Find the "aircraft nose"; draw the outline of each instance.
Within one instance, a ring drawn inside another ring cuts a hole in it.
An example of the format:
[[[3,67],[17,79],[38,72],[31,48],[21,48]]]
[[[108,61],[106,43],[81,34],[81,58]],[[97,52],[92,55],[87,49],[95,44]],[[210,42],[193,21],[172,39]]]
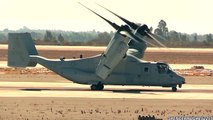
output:
[[[186,82],[185,83],[185,78],[181,76],[178,76],[178,80],[180,83],[181,84],[185,84]]]

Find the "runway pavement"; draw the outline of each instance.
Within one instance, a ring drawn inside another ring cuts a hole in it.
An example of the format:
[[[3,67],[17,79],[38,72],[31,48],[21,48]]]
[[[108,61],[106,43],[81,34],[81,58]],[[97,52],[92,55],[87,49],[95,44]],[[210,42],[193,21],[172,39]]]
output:
[[[0,97],[58,97],[91,98],[126,98],[147,99],[198,99],[213,100],[213,85],[191,85],[189,84],[183,85],[183,88],[179,88],[177,92],[173,92],[172,93],[171,88],[153,87],[131,86],[118,86],[106,85],[104,90],[102,91],[91,91],[89,85],[81,85],[73,83],[61,83],[41,82],[0,82]]]

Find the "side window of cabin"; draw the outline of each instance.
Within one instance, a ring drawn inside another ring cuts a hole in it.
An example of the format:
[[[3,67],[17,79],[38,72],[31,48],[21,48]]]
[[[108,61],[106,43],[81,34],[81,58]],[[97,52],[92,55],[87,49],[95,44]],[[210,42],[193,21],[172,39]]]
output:
[[[144,70],[144,72],[148,72],[149,71],[148,67],[145,67]]]

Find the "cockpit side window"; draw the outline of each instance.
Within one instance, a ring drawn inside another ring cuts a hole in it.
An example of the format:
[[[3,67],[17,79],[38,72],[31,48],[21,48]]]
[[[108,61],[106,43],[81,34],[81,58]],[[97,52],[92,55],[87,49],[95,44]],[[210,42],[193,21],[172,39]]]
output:
[[[157,63],[158,73],[163,74],[163,73],[167,73],[167,72],[169,68],[167,64],[161,63]]]

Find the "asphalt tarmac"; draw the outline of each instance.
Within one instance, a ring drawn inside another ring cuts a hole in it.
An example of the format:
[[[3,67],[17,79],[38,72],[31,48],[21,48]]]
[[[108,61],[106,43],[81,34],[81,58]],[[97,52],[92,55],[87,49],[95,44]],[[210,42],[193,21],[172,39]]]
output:
[[[197,85],[185,84],[182,88],[178,88],[178,92],[172,92],[170,88],[155,87],[131,86],[119,86],[105,85],[105,87],[103,91],[91,91],[89,85],[81,85],[73,83],[64,83],[38,82],[0,82],[0,97],[54,97],[85,98],[126,98],[147,99],[181,99],[200,100],[198,99],[205,100],[213,100],[213,85]]]

